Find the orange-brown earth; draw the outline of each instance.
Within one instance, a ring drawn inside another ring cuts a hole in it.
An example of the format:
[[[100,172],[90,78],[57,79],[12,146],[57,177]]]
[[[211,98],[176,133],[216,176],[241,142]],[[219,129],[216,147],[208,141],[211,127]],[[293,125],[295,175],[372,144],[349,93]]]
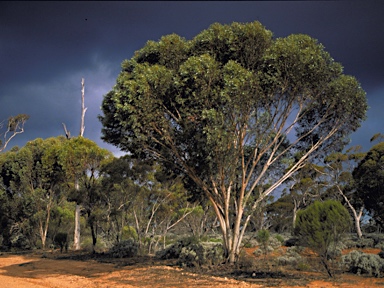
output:
[[[299,271],[286,273],[282,271],[270,277],[253,277],[254,275],[241,273],[219,268],[214,271],[207,268],[203,270],[183,269],[173,265],[171,261],[160,261],[150,257],[140,257],[132,259],[110,259],[101,257],[96,260],[86,256],[82,258],[83,254],[51,252],[44,253],[40,252],[25,254],[19,254],[1,253],[0,258],[0,287],[29,287],[33,288],[48,287],[77,287],[81,288],[92,287],[217,287],[242,287],[289,287],[294,288],[305,287],[324,288],[339,287],[343,288],[362,287],[384,287],[384,279],[378,278],[358,276],[346,273],[339,274],[332,280],[326,277],[324,273],[304,272]],[[256,266],[264,261],[255,258],[252,253],[255,248],[246,250],[246,257],[250,260],[256,260]],[[377,253],[377,250],[371,250],[370,253]],[[83,260],[71,260],[75,258]]]

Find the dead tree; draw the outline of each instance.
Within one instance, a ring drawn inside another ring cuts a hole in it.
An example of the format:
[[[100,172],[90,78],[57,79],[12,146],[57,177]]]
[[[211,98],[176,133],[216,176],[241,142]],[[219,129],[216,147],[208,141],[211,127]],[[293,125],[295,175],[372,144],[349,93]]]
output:
[[[81,248],[80,245],[80,236],[81,230],[80,226],[81,206],[80,204],[76,203],[75,212],[75,220],[74,239],[73,249],[78,250]],[[81,123],[79,136],[83,137],[84,132],[85,128],[84,120],[85,118],[85,114],[87,109],[84,104],[85,100],[85,91],[84,78],[82,78],[81,83],[82,87],[81,92]],[[70,133],[67,129],[65,124],[63,123],[62,122],[67,139],[71,139]],[[75,188],[78,192],[80,190],[77,175],[75,178]]]

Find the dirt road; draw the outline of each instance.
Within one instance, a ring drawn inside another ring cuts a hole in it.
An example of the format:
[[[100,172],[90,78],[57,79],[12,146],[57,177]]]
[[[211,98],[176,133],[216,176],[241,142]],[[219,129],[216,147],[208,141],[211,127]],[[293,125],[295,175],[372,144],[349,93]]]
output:
[[[247,287],[258,288],[266,286],[236,280],[223,277],[216,277],[191,273],[179,268],[162,265],[152,265],[148,263],[144,265],[119,266],[119,264],[100,263],[93,260],[81,261],[52,259],[52,257],[42,258],[42,254],[15,255],[3,253],[0,257],[0,287],[13,288],[21,288],[26,287],[31,288],[52,287],[59,288],[68,287],[75,288],[98,287],[149,287],[153,288],[158,287],[217,287],[234,288]],[[340,287],[346,288],[359,287],[363,288],[376,287],[383,287],[384,279],[358,277],[353,275],[342,275],[343,281],[332,282],[324,281],[313,281],[303,286],[288,286],[282,285],[278,287],[288,287],[292,288],[305,287],[323,288]]]

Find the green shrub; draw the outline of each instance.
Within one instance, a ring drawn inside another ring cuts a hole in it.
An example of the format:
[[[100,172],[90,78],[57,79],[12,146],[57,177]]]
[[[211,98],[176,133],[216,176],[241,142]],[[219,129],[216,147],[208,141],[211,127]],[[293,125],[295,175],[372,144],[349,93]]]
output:
[[[384,234],[380,233],[371,233],[366,235],[366,238],[372,239],[374,241],[372,246],[370,246],[370,247],[374,248],[372,247],[380,246],[384,241]],[[380,248],[382,247],[378,247],[376,248]]]
[[[283,239],[282,241],[276,238],[278,237],[275,237],[280,235],[278,235],[275,236],[270,238],[269,243],[270,246],[272,246],[274,250],[275,250],[281,247],[281,246],[284,241]]]
[[[60,247],[60,251],[62,254],[64,248],[67,253],[68,249],[68,234],[64,232],[60,232],[56,234],[54,238],[54,244],[59,246]]]
[[[285,240],[284,237],[278,234],[273,237],[280,242],[280,246],[284,244]]]
[[[274,251],[275,250],[272,246],[268,245],[267,247],[259,248],[254,251],[253,254],[256,256],[266,255],[267,254]]]
[[[358,248],[373,248],[374,246],[374,239],[368,238],[360,238],[362,239],[358,239],[355,243],[355,247]]]
[[[183,247],[180,254],[179,259],[177,263],[184,267],[199,267],[205,265],[216,265],[222,263],[224,260],[224,250],[222,245],[217,243],[211,242],[200,242],[202,243],[192,244],[186,247]]]
[[[384,260],[378,255],[373,254],[369,254],[354,250],[347,254],[342,256],[342,265],[346,266],[347,271],[360,275],[363,274],[367,274],[373,276],[379,277],[381,272],[383,271],[384,264]]]
[[[259,250],[260,248],[264,255],[265,255],[269,252],[273,251],[273,249],[271,246],[272,250],[271,250],[269,245],[270,241],[270,235],[269,231],[265,229],[260,229],[262,230],[259,230],[256,236],[256,239],[260,245]]]
[[[205,265],[214,265],[220,263],[224,261],[224,251],[223,247],[221,243],[213,242],[199,242],[196,237],[188,237],[179,240],[175,243],[166,247],[165,249],[156,252],[156,257],[162,259],[179,259],[177,263],[181,266],[188,267],[193,267]]]
[[[301,244],[314,250],[320,257],[321,261],[329,276],[334,277],[327,260],[333,256],[332,250],[342,239],[350,228],[351,222],[350,216],[348,210],[339,202],[332,200],[328,200],[323,202],[316,201],[305,209],[298,212],[295,228],[295,234],[300,240]]]
[[[132,239],[128,239],[126,240],[125,240],[115,244],[109,251],[110,255],[115,258],[127,258],[136,256],[138,253],[138,243]]]
[[[284,256],[281,256],[277,258],[278,263],[281,265],[288,265],[292,266],[296,265],[300,262],[302,261],[302,256],[298,253],[296,248],[294,247],[289,247],[286,252]]]

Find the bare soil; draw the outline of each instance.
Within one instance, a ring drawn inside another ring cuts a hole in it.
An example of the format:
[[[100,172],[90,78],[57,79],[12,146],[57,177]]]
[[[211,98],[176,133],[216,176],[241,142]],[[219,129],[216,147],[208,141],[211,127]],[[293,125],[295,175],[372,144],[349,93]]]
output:
[[[254,271],[248,267],[233,267],[223,266],[211,268],[207,267],[198,269],[187,268],[183,269],[175,265],[175,260],[158,260],[152,257],[138,257],[127,259],[113,259],[101,254],[90,255],[84,252],[70,252],[62,254],[56,251],[25,253],[21,254],[1,253],[0,258],[0,286],[9,288],[26,287],[36,288],[45,287],[72,287],[76,288],[97,287],[222,287],[230,288],[247,287],[272,287],[293,288],[306,287],[323,288],[340,287],[344,288],[361,287],[384,287],[384,279],[352,275],[348,273],[340,273],[334,279],[330,279],[322,272],[305,272],[279,268],[262,266],[263,259],[257,259],[252,253],[253,249],[247,249],[243,265],[256,262]],[[376,249],[370,253],[377,253]]]

